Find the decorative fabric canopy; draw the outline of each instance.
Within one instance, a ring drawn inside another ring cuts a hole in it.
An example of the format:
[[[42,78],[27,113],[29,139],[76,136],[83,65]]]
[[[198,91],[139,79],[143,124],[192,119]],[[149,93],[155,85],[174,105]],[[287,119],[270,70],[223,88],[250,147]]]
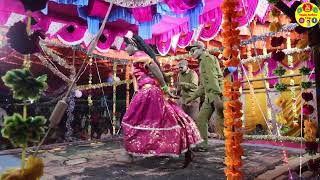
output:
[[[32,14],[33,20],[32,29],[43,29],[47,34],[49,38],[57,38],[66,45],[80,45],[87,47],[99,29],[100,24],[106,13],[110,3],[114,3],[107,25],[97,45],[97,50],[101,52],[106,52],[110,47],[114,46],[119,50],[123,41],[123,37],[129,30],[137,33],[145,39],[148,43],[155,44],[162,55],[166,55],[170,49],[175,49],[176,46],[181,47],[187,46],[193,39],[194,30],[203,27],[200,31],[199,38],[206,41],[213,39],[219,31],[222,20],[222,13],[220,8],[221,0],[165,0],[161,1],[157,0],[137,0],[133,1],[125,0],[49,0],[47,7],[40,12],[35,12]],[[23,6],[19,0],[11,0],[6,2],[0,1],[0,25],[10,26],[19,21],[26,20],[26,15]],[[258,0],[243,0],[243,4],[247,15],[239,19],[240,25],[245,25],[255,17],[257,8],[262,6]],[[175,35],[175,40],[172,39]]]

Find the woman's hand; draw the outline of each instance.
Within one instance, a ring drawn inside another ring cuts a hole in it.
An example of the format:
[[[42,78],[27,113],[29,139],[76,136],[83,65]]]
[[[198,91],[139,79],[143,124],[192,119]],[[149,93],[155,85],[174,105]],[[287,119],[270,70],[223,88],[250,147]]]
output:
[[[170,91],[167,92],[167,93],[169,96],[170,97],[174,99],[179,99],[179,97],[175,95]]]

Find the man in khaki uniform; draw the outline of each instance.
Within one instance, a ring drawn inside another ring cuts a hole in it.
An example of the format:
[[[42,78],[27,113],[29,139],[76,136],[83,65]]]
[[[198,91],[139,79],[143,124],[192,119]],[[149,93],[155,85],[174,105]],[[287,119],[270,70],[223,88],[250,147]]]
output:
[[[204,141],[203,143],[199,145],[198,150],[203,151],[207,151],[208,141],[208,123],[214,111],[216,111],[216,116],[215,120],[217,121],[215,128],[216,133],[223,135],[223,123],[224,119],[223,114],[223,103],[222,99],[223,81],[223,74],[219,63],[217,58],[206,51],[203,42],[196,42],[192,45],[185,48],[191,53],[193,57],[199,61],[200,75],[200,85],[196,92],[189,98],[187,98],[186,103],[188,103],[197,98],[202,96],[206,96],[200,110],[198,117],[197,124],[199,130]]]
[[[186,60],[181,60],[179,63],[179,69],[180,73],[178,75],[178,92],[180,92],[180,100],[182,108],[194,121],[197,121],[197,117],[199,112],[199,97],[188,104],[185,102],[187,98],[191,97],[192,94],[197,90],[199,81],[197,73],[193,70],[188,67],[188,61]]]

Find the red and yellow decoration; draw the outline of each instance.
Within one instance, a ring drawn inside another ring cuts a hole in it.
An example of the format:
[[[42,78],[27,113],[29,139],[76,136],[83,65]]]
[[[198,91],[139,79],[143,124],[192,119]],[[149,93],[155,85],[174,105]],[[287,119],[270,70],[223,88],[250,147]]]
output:
[[[302,109],[302,113],[304,120],[304,136],[306,148],[306,152],[312,155],[316,154],[318,148],[318,144],[316,141],[317,129],[317,125],[311,118],[312,113],[313,115],[314,110],[313,106],[309,104],[310,103],[308,102],[313,100],[313,95],[312,93],[307,91],[308,90],[304,90],[304,91],[302,94],[302,98],[303,98],[305,102],[304,101]]]
[[[36,157],[32,156],[29,156],[27,160],[24,168],[10,169],[4,172],[0,177],[1,180],[40,180],[41,176],[43,176],[44,172],[44,164],[41,158]]]
[[[224,83],[224,90],[223,94],[227,99],[224,104],[225,108],[224,112],[225,118],[224,122],[225,148],[226,157],[225,158],[225,162],[226,166],[225,173],[228,180],[236,180],[241,179],[243,175],[241,169],[242,166],[241,157],[243,154],[243,150],[240,145],[243,140],[243,134],[241,130],[242,126],[242,119],[241,121],[242,114],[241,110],[242,108],[242,104],[239,100],[240,95],[239,89],[241,86],[241,81],[234,81],[230,76],[229,80],[227,77]],[[238,29],[239,25],[235,18],[241,17],[243,13],[236,10],[239,5],[239,0],[224,0],[221,7],[223,12],[224,23],[222,25],[222,34],[223,40],[222,44],[224,48],[223,56],[227,59],[224,63],[225,67],[238,67],[240,62],[239,55],[240,40],[239,37],[240,30]]]

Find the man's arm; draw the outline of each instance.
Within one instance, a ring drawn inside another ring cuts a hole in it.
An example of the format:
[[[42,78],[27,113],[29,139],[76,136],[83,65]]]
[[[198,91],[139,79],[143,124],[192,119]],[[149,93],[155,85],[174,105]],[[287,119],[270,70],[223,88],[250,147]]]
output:
[[[196,89],[198,87],[199,79],[197,74],[195,73],[197,72],[192,71],[191,74],[192,72],[191,77],[191,81],[189,82],[181,82],[180,84],[182,88],[187,89]]]
[[[191,99],[192,100],[194,100],[198,98],[199,97],[201,97],[205,95],[205,91],[204,87],[200,82],[200,84],[197,90],[192,94]]]

